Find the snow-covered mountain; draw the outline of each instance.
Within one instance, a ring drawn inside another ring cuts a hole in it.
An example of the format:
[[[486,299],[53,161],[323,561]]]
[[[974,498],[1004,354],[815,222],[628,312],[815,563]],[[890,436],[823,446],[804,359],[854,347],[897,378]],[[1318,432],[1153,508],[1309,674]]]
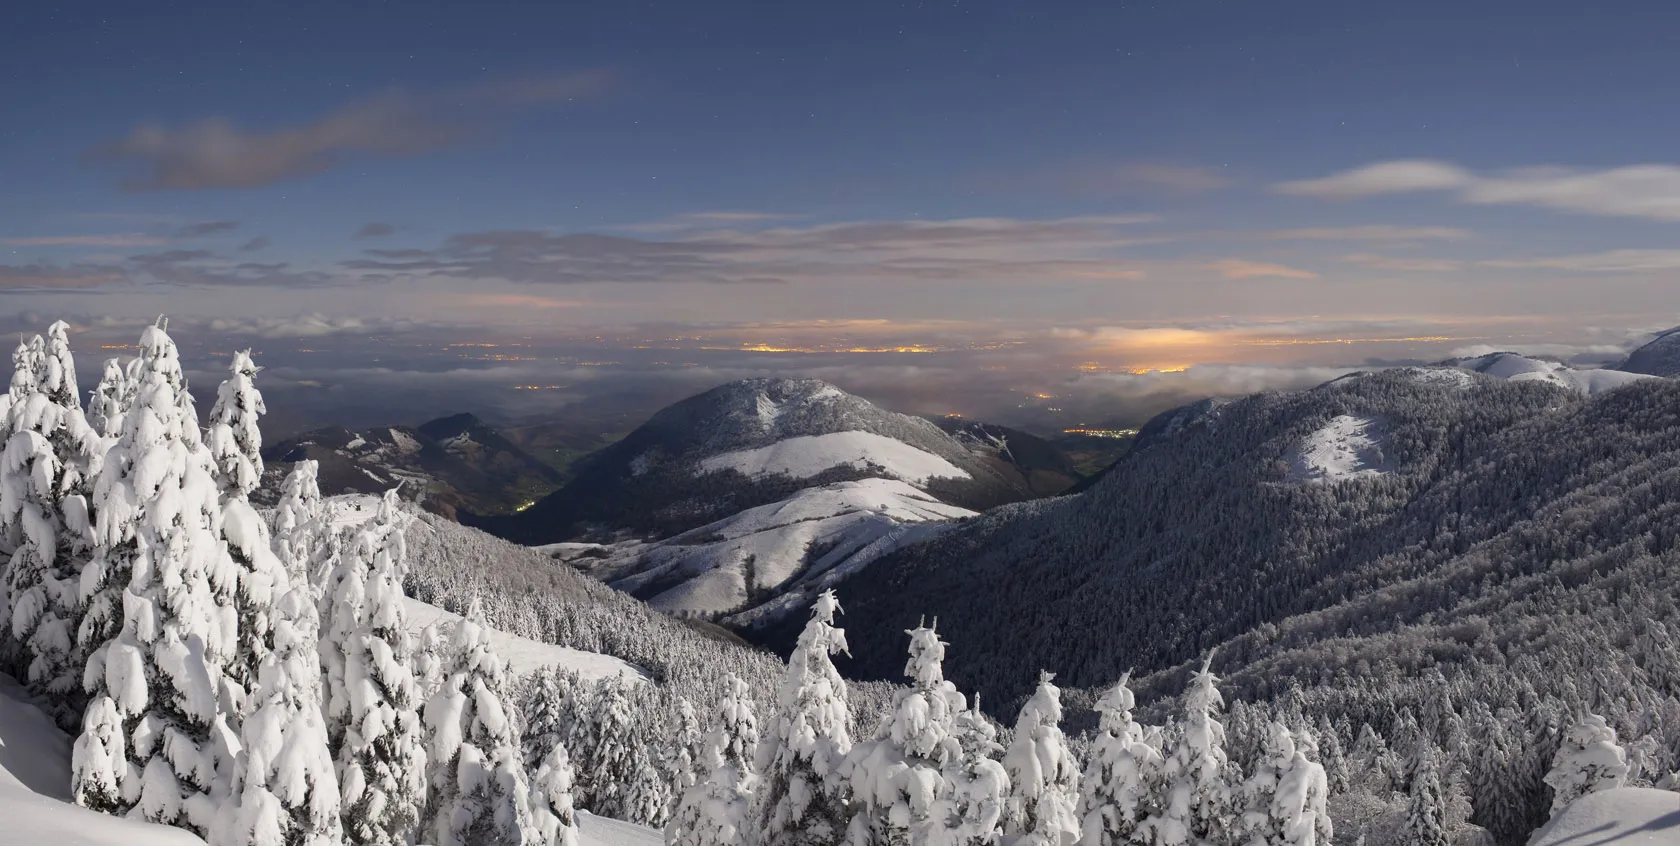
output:
[[[1064,492],[1085,479],[1068,455],[1052,443],[1029,433],[1003,426],[948,416],[934,422],[977,455],[990,463],[1013,481],[1040,496],[1056,495]]]
[[[659,609],[682,615],[722,616],[731,625],[749,627],[777,619],[792,609],[802,611],[814,596],[880,556],[947,529],[951,520],[973,516],[975,512],[943,503],[901,479],[870,478],[804,489],[781,501],[749,509],[658,542],[627,541],[612,545],[554,544],[551,554]]]
[[[1511,352],[1496,352],[1480,356],[1450,360],[1442,364],[1513,381],[1537,381],[1553,384],[1586,394],[1593,394],[1617,388],[1648,377],[1646,373],[1602,368],[1578,369],[1557,361],[1530,357]]]
[[[271,492],[296,460],[311,459],[318,461],[320,484],[324,494],[377,493],[401,483],[403,495],[437,513],[452,516],[463,509],[479,513],[512,511],[559,487],[561,476],[555,469],[533,458],[473,415],[462,414],[431,421],[419,427],[391,426],[351,431],[341,427],[328,427],[288,438],[263,450],[270,483],[262,489]]]
[[[1680,376],[1680,328],[1675,328],[1660,333],[1652,340],[1634,351],[1617,369],[1628,372],[1664,377]]]
[[[821,381],[806,379],[750,379],[727,384],[664,409],[621,441],[579,462],[578,474],[569,484],[517,515],[463,518],[507,538],[534,544],[625,536],[664,538],[707,525],[752,508],[786,500],[804,489],[863,479],[894,479],[943,503],[974,511],[1033,495],[989,461],[927,420],[886,411]]]

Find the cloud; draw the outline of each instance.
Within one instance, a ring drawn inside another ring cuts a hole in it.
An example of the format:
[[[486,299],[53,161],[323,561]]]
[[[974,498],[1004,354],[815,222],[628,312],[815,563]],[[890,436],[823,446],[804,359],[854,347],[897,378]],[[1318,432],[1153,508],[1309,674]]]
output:
[[[1454,260],[1411,257],[1396,257],[1365,253],[1358,253],[1341,256],[1342,261],[1351,263],[1374,269],[1408,272],[1450,272],[1462,269],[1464,263]]]
[[[223,220],[197,223],[181,227],[175,231],[174,237],[181,238],[193,238],[225,233],[238,228],[239,223],[235,221],[227,221]]]
[[[1273,263],[1236,259],[1225,259],[1197,266],[1198,268],[1218,272],[1224,279],[1235,280],[1254,278],[1283,278],[1307,280],[1319,278],[1317,273]]]
[[[1423,226],[1365,225],[1344,227],[1324,227],[1277,230],[1261,233],[1261,237],[1276,240],[1317,240],[1350,241],[1404,242],[1432,240],[1461,241],[1473,238],[1474,234],[1467,230],[1453,227]]]
[[[1480,265],[1486,267],[1522,269],[1552,269],[1577,272],[1603,272],[1608,273],[1680,270],[1680,249],[1622,249],[1596,253],[1526,259],[1506,259],[1481,261]]]
[[[1083,158],[1056,163],[1024,172],[976,175],[965,180],[976,188],[995,191],[1043,190],[1084,195],[1124,195],[1129,194],[1202,195],[1229,187],[1235,182],[1219,168],[1158,161],[1119,161],[1097,158]]]
[[[1155,189],[1171,193],[1190,194],[1200,194],[1219,190],[1231,184],[1231,180],[1217,169],[1207,167],[1145,162],[1122,164],[1112,170],[1104,181],[1102,174],[1097,174],[1099,182],[1106,181],[1118,189],[1130,186]]]
[[[602,91],[609,76],[593,71],[580,75],[536,77],[472,86],[426,98],[395,92],[346,105],[309,123],[266,129],[243,129],[224,117],[212,117],[179,127],[150,124],[137,125],[125,137],[97,144],[82,155],[85,163],[114,166],[126,172],[121,187],[133,191],[251,188],[320,173],[355,157],[409,157],[454,146],[483,133],[494,114],[513,108],[547,105]]]
[[[130,256],[124,264],[112,269],[131,280],[138,279],[164,284],[198,287],[218,287],[229,286],[320,287],[341,281],[321,272],[309,270],[294,270],[289,263],[237,262],[220,257],[209,250],[174,250]]]
[[[1035,220],[996,218],[851,222],[755,229],[731,228],[690,230],[664,238],[632,237],[594,233],[552,233],[528,230],[501,230],[458,234],[434,249],[368,250],[365,258],[344,263],[346,268],[371,278],[428,277],[502,280],[533,283],[663,282],[766,283],[802,278],[956,279],[1135,278],[1137,269],[1120,266],[1106,254],[1121,247],[1153,241],[1124,230],[1151,218],[1111,216]]]
[[[1381,195],[1430,191],[1451,191],[1459,202],[1476,205],[1523,205],[1575,213],[1680,222],[1680,166],[1665,164],[1642,164],[1594,171],[1554,166],[1525,168],[1480,175],[1451,163],[1429,160],[1399,160],[1368,165],[1321,178],[1278,183],[1272,187],[1278,193],[1338,200]]]
[[[168,243],[169,239],[134,233],[120,234],[57,236],[37,236],[0,239],[0,244],[8,246],[24,246],[128,247],[145,246],[160,246]]]
[[[18,266],[0,265],[0,289],[34,289],[91,288],[124,283],[128,280],[125,275],[110,268],[92,265],[71,265],[62,267],[51,265],[31,264]]]
[[[358,238],[375,238],[388,236],[395,233],[396,228],[388,223],[377,221],[367,223],[360,227],[353,237]]]
[[[258,236],[249,240],[238,248],[240,252],[247,252],[260,250],[272,245],[270,239],[265,236]]]

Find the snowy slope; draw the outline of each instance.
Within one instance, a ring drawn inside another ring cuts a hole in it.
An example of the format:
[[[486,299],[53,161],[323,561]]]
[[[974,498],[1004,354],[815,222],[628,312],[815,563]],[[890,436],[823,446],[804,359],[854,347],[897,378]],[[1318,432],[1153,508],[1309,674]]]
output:
[[[604,547],[568,544],[550,546],[550,553],[666,612],[713,615],[735,612],[728,622],[750,626],[802,605],[804,595],[835,583],[877,557],[944,529],[946,521],[974,515],[971,511],[944,503],[897,479],[866,479],[801,490],[785,500],[745,511],[657,543],[630,542]]]
[[[644,681],[647,675],[634,665],[614,657],[552,645],[491,629],[490,640],[495,653],[516,673],[522,675],[543,667],[558,666],[576,673],[585,680],[596,681],[615,675],[634,681]],[[404,609],[410,628],[416,635],[428,625],[437,622],[445,626],[452,625],[462,620],[459,615],[408,597],[403,597]]]
[[[579,811],[576,816],[580,833],[580,846],[662,846],[664,840],[662,832],[654,829],[604,817],[599,817],[584,811]]]
[[[698,465],[704,473],[732,469],[750,477],[781,473],[800,479],[812,477],[832,468],[847,466],[862,470],[870,465],[877,465],[891,478],[922,484],[933,478],[971,478],[970,474],[942,458],[894,439],[868,432],[854,431],[791,438],[760,448],[728,452],[703,459]]]
[[[1538,381],[1556,385],[1589,395],[1611,390],[1649,377],[1648,375],[1608,369],[1574,369],[1560,362],[1531,358],[1515,353],[1498,352],[1478,357],[1454,360],[1450,365],[1512,381]]]
[[[1529,846],[1654,846],[1680,843],[1680,793],[1646,788],[1621,788],[1586,795],[1563,810],[1529,840]]]
[[[100,844],[124,844],[130,846],[202,846],[203,841],[182,830],[125,820],[77,807],[70,800],[70,767],[72,740],[28,700],[27,694],[12,678],[0,674],[0,846],[96,846]]]
[[[1285,454],[1289,467],[1287,479],[1292,482],[1333,483],[1351,479],[1373,477],[1393,472],[1382,453],[1384,437],[1382,424],[1374,418],[1339,415]]]
[[[1634,351],[1617,369],[1624,371],[1664,377],[1680,376],[1680,327],[1658,333],[1654,339]]]

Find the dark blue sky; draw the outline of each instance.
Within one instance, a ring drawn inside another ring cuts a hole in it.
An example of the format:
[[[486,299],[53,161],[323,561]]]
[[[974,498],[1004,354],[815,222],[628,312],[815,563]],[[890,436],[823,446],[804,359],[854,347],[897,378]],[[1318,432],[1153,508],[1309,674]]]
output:
[[[931,320],[1066,334],[1303,325],[1324,319],[1389,324],[1478,323],[1477,338],[1508,322],[1566,323],[1545,333],[1632,322],[1674,323],[1679,224],[1680,6],[1661,2],[1081,2],[689,2],[439,3],[91,3],[18,5],[0,32],[0,293],[20,309],[128,317],[151,313],[298,315],[502,325],[774,324],[790,330],[818,320],[869,321],[913,335]]]

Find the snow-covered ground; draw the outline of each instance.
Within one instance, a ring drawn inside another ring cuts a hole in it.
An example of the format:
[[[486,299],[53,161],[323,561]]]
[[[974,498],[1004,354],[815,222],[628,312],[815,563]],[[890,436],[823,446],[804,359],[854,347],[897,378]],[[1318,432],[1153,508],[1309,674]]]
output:
[[[506,661],[514,672],[523,675],[543,667],[558,666],[576,673],[585,680],[596,681],[615,675],[634,681],[644,681],[647,675],[636,666],[615,657],[563,647],[528,639],[490,628],[489,635],[491,646],[502,660]],[[457,623],[462,619],[459,615],[408,597],[403,597],[404,609],[410,629],[417,635],[424,628],[435,621],[447,625]]]
[[[895,478],[918,484],[926,483],[931,478],[970,478],[969,474],[943,458],[892,438],[864,431],[851,431],[787,438],[764,447],[723,453],[703,459],[699,465],[703,472],[733,469],[749,476],[783,473],[796,478],[809,478],[831,468],[847,465],[857,467],[872,464],[883,467],[887,473]]]
[[[1646,788],[1621,788],[1588,794],[1567,807],[1530,839],[1529,846],[1671,846],[1680,843],[1680,793]]]
[[[27,694],[10,676],[0,675],[0,846],[100,846],[107,843],[140,846],[203,846],[203,840],[177,829],[126,820],[76,807],[70,800],[70,766],[72,741],[29,700]]]
[[[651,606],[668,612],[712,614],[739,611],[730,622],[746,626],[765,621],[789,607],[803,607],[797,598],[741,610],[750,594],[781,590],[797,582],[802,594],[828,586],[886,553],[944,529],[946,521],[974,515],[972,511],[943,503],[897,479],[865,479],[802,490],[777,503],[756,507],[654,544],[628,543],[603,548],[606,557],[577,557],[587,548],[550,549],[619,589],[647,597]]]
[[[662,846],[664,840],[662,832],[654,829],[608,818],[594,816],[584,810],[577,813],[577,821],[580,834],[581,846]]]
[[[1374,477],[1393,471],[1381,451],[1383,443],[1382,424],[1372,418],[1341,415],[1294,447],[1285,455],[1289,466],[1288,480],[1292,482],[1319,483],[1332,483],[1350,479]]]

